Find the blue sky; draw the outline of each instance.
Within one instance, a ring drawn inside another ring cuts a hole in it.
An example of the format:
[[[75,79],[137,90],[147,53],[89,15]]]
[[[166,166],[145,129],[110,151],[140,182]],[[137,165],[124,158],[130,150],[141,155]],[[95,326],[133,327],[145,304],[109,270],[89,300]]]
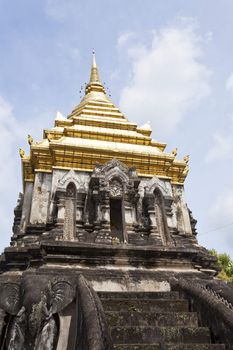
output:
[[[233,54],[233,2],[229,0],[174,0],[166,1],[143,0],[110,0],[89,1],[69,0],[0,0],[0,192],[0,249],[4,248],[9,242],[13,217],[13,210],[22,184],[20,160],[17,149],[22,146],[28,153],[27,134],[32,134],[35,140],[41,139],[43,128],[52,127],[57,110],[66,116],[80,100],[79,88],[88,81],[92,48],[95,48],[102,80],[111,91],[112,98],[130,120],[141,124],[150,121],[155,139],[167,142],[167,152],[178,146],[178,158],[190,154],[190,171],[185,186],[188,204],[198,221],[199,242],[209,248],[214,248],[221,252],[225,251],[233,256]]]

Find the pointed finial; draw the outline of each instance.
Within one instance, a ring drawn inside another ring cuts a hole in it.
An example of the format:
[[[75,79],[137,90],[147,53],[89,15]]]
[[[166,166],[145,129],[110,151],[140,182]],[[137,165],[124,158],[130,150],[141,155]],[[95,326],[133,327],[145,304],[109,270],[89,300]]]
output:
[[[19,148],[19,153],[21,158],[24,158],[25,156],[25,151],[23,149]]]
[[[93,83],[97,83],[96,82],[101,84],[99,76],[98,68],[96,62],[95,52],[93,49],[92,54],[92,63],[90,79],[89,84]]]
[[[31,135],[28,135],[28,141],[29,145],[32,145],[33,141],[33,139]]]
[[[189,158],[189,155],[185,155],[187,156],[184,156],[183,161],[187,164],[188,164],[190,156]]]
[[[139,128],[147,130],[153,130],[151,128],[150,121],[148,121]]]
[[[92,53],[92,68],[97,68],[96,62],[95,51],[93,48]]]
[[[56,116],[56,120],[63,120],[67,118],[64,118],[61,112],[57,111]]]
[[[105,89],[100,79],[97,65],[96,60],[95,51],[93,48],[92,55],[92,64],[91,68],[90,79],[88,84],[85,84],[85,95],[87,95],[90,93],[92,93],[96,94],[96,98],[101,96],[101,98],[103,98],[108,101],[108,98],[107,98]],[[104,96],[102,95],[100,94],[104,94]],[[84,95],[84,100],[85,98],[85,96]]]
[[[176,157],[177,153],[178,153],[178,149],[176,147],[171,153],[172,156]]]

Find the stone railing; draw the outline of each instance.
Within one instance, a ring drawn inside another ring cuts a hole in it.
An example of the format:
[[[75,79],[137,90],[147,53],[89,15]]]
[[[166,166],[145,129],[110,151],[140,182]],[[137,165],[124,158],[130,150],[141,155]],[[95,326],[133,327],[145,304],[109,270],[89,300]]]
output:
[[[199,313],[200,321],[202,324],[207,326],[211,329],[211,333],[215,342],[226,344],[228,350],[233,350],[233,307],[232,303],[233,293],[233,286],[232,286],[220,281],[208,281],[197,279],[187,280],[189,279],[176,279],[174,278],[170,281],[172,290],[177,290],[184,294],[189,300],[191,311],[195,311]]]
[[[84,350],[88,349],[91,350],[109,350],[113,349],[112,341],[105,318],[104,311],[100,300],[97,294],[93,289],[87,282],[83,276],[81,275],[78,280],[77,291],[77,306],[78,308],[77,313],[78,317],[77,344],[77,349]]]
[[[212,289],[208,286],[206,286],[200,285],[200,287],[211,295],[212,295],[214,299],[220,301],[222,303],[228,308],[232,310],[233,310],[233,305],[229,302],[227,300],[214,290]]]

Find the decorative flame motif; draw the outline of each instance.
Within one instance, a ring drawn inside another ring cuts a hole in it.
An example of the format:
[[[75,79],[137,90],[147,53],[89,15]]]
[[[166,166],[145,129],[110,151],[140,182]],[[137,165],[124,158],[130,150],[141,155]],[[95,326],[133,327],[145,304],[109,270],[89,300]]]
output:
[[[117,180],[115,179],[111,181],[110,186],[110,196],[115,198],[118,197],[122,197],[123,193],[123,191],[122,184]]]

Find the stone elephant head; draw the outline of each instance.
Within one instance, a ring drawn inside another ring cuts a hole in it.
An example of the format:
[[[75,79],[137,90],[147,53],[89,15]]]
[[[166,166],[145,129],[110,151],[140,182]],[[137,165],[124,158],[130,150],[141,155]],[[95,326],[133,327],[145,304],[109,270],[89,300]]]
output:
[[[55,316],[74,300],[75,296],[75,288],[68,280],[60,279],[49,281],[48,276],[27,276],[22,278],[21,283],[4,283],[0,289],[0,309],[4,310],[10,316],[2,342],[7,350],[27,350],[31,349],[40,350],[52,350],[55,348],[58,334],[58,317]]]

